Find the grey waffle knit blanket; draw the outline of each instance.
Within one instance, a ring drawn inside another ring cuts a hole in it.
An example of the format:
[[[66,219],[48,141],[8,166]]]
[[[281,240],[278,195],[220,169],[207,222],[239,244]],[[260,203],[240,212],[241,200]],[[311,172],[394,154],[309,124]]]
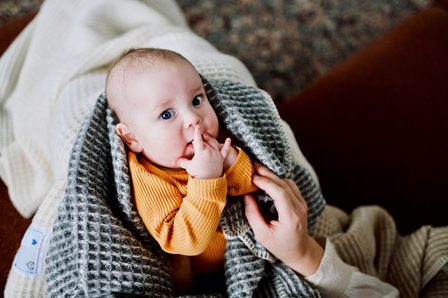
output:
[[[124,294],[167,297],[174,295],[168,268],[163,258],[164,253],[147,231],[131,199],[130,176],[124,144],[116,133],[114,120],[103,93],[80,130],[71,155],[66,191],[53,226],[48,249],[45,257],[47,290],[50,297],[71,296],[120,296]],[[209,99],[222,122],[233,135],[235,143],[244,148],[251,158],[258,160],[280,176],[291,178],[296,182],[308,204],[309,228],[313,226],[325,207],[325,201],[310,174],[302,167],[293,161],[291,149],[283,131],[281,121],[272,99],[264,92],[256,88],[225,80],[208,80],[202,79]],[[263,297],[313,297],[319,294],[314,289],[280,261],[276,260],[255,238],[244,215],[242,200],[230,200],[221,217],[222,230],[228,239],[225,257],[225,269],[227,293],[221,293],[230,297],[258,296]],[[258,200],[267,216],[275,210],[271,199],[265,195],[260,195]]]

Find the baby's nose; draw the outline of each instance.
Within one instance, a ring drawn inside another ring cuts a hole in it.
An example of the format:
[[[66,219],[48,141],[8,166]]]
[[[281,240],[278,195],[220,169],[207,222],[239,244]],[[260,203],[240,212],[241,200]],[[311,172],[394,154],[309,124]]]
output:
[[[187,128],[194,128],[195,126],[200,124],[201,120],[201,119],[197,114],[190,112],[186,117],[184,127]]]

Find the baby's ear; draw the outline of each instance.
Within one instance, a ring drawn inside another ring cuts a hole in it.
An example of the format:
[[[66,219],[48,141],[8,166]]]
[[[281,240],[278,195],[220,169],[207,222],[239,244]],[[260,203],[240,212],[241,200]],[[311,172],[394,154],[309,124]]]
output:
[[[139,141],[131,129],[127,124],[123,123],[120,123],[116,125],[116,130],[118,134],[126,144],[130,150],[136,153],[139,153],[143,151],[143,149],[141,146]]]

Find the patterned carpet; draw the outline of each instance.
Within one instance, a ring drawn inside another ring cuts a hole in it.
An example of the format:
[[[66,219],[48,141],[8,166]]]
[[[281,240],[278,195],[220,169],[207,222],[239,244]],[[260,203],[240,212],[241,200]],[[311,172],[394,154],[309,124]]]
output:
[[[249,69],[255,78],[259,86],[269,92],[277,103],[281,103],[297,93],[317,78],[358,50],[405,19],[429,5],[430,0],[360,0],[356,1],[346,0],[241,0],[237,1],[187,0],[177,0],[184,13],[193,31],[207,39],[221,51],[239,58]],[[26,14],[38,10],[42,0],[0,0],[0,25]]]

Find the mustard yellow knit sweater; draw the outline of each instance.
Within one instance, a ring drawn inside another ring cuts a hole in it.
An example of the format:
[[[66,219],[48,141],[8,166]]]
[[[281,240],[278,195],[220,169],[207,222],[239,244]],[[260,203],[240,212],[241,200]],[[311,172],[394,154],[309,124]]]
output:
[[[137,210],[148,230],[164,251],[173,254],[179,254],[189,256],[195,273],[207,273],[214,272],[223,267],[226,240],[219,228],[219,221],[223,210],[226,204],[227,196],[237,196],[255,191],[256,187],[252,184],[253,166],[248,156],[241,149],[236,147],[239,153],[236,162],[219,179],[194,179],[184,170],[171,170],[161,169],[150,162],[142,155],[131,152],[128,155],[134,194]]]

